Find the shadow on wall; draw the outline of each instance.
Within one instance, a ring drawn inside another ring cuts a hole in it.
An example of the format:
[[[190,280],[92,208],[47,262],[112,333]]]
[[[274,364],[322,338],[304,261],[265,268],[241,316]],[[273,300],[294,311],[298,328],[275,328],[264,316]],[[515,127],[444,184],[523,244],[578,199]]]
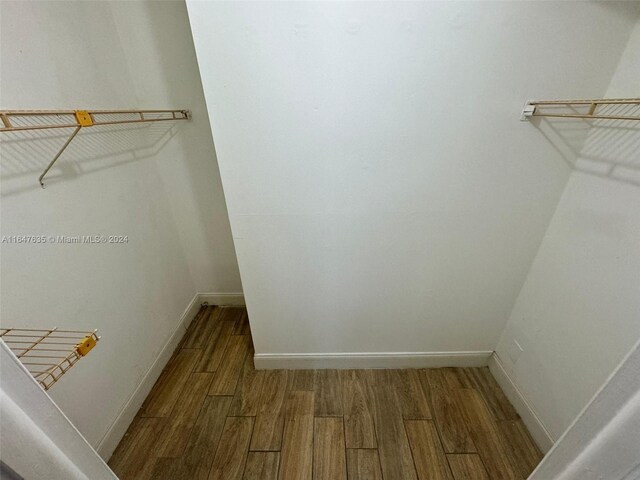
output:
[[[640,120],[594,120],[549,118],[539,117],[531,121],[546,139],[550,142],[572,169],[617,182],[640,186]],[[599,113],[609,115],[640,115],[640,105],[609,105],[600,107]]]
[[[178,131],[178,122],[160,122],[141,125],[94,126],[82,129],[70,144],[44,179],[45,185],[51,184],[151,157],[160,151],[164,146]],[[5,132],[0,139],[0,148],[2,160],[0,167],[0,176],[2,180],[2,197],[40,188],[38,178],[72,132],[73,128],[52,130]]]

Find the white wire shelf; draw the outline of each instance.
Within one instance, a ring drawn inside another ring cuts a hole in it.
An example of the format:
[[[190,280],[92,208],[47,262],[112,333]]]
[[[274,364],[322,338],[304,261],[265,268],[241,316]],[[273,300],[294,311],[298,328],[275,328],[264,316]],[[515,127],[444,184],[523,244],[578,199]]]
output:
[[[97,330],[90,331],[60,330],[56,327],[50,330],[38,329],[20,329],[16,328],[0,329],[0,337],[7,345],[40,385],[47,390],[61,378],[70,368],[91,351],[100,339],[96,334]]]
[[[148,123],[152,122],[190,120],[192,115],[188,109],[174,109],[172,110],[0,110],[0,133],[43,130],[66,128],[73,128],[73,131],[37,180],[44,189],[44,178],[81,129],[99,126]]]
[[[553,100],[531,101],[527,102],[522,113],[521,120],[531,119],[533,117],[545,117],[575,119],[612,120],[628,120],[635,121],[640,120],[640,98],[625,98],[623,99],[599,99],[577,100]]]

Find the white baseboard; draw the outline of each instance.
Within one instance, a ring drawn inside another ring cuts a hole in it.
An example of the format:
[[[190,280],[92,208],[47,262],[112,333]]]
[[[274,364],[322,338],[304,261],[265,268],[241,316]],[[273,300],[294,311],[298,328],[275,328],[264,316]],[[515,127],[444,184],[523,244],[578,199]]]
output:
[[[151,366],[147,371],[136,389],[121,410],[116,419],[100,441],[96,449],[103,459],[108,460],[124,435],[139,409],[162,372],[199,309],[202,303],[206,302],[210,305],[244,305],[244,297],[242,293],[225,294],[203,293],[196,293],[182,315],[179,322]]]
[[[394,352],[372,353],[324,353],[302,354],[255,354],[254,362],[256,369],[299,369],[332,368],[336,369],[359,368],[428,368],[486,366],[492,352],[487,351],[459,352]]]
[[[244,293],[198,293],[199,300],[200,304],[206,302],[210,305],[227,306],[244,306],[245,304]]]
[[[200,299],[200,294],[196,293],[190,303],[185,310],[182,315],[180,322],[184,329],[186,331],[197,314],[201,307],[202,303]]]
[[[488,365],[491,372],[509,400],[513,405],[515,409],[520,416],[540,449],[544,453],[548,452],[555,442],[552,436],[529,402],[528,402],[515,382],[509,375],[505,369],[496,352],[490,357]]]

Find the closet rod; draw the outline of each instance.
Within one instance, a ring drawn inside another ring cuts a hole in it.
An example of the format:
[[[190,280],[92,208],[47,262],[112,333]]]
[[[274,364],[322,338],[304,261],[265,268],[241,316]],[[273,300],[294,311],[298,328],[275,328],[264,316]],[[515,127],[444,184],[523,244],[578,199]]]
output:
[[[640,120],[640,110],[633,109],[631,114],[606,113],[602,113],[602,108],[598,112],[599,107],[609,105],[631,105],[640,106],[640,98],[627,98],[625,99],[600,99],[578,100],[556,100],[530,101],[526,103],[521,116],[521,120],[526,120],[532,117],[548,117],[563,118],[586,119],[629,120]]]
[[[70,128],[75,129],[37,180],[44,189],[43,179],[81,129],[86,127],[167,121],[188,120],[192,118],[189,110],[179,109],[181,110],[4,110],[0,111],[0,118],[2,125],[0,132],[10,132]],[[18,120],[24,117],[44,117],[42,120],[26,124],[23,120]],[[118,116],[127,116],[127,118],[118,119],[110,118],[101,119],[96,117],[103,115]],[[47,117],[64,118],[62,123],[47,121]],[[133,114],[139,118],[130,118]],[[67,122],[65,117],[70,117]]]

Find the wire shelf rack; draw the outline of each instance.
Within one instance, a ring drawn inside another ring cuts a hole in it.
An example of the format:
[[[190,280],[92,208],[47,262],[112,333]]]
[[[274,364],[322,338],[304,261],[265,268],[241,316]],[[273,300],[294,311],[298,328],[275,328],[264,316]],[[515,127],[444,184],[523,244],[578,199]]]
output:
[[[36,329],[0,328],[0,337],[7,345],[40,385],[47,390],[61,378],[71,367],[92,350],[100,338],[97,334],[97,330],[90,331],[60,330],[56,327],[50,330]]]
[[[98,126],[111,125],[121,125],[168,121],[191,120],[191,114],[189,110],[182,109],[178,110],[172,110],[0,110],[0,133],[67,128],[74,129],[60,149],[44,170],[38,179],[40,184],[44,189],[44,178],[81,129]]]
[[[521,120],[527,120],[533,117],[546,117],[576,119],[609,120],[615,120],[636,121],[640,120],[640,98],[626,98],[624,99],[600,99],[578,100],[554,100],[532,101],[527,102],[522,112]]]

